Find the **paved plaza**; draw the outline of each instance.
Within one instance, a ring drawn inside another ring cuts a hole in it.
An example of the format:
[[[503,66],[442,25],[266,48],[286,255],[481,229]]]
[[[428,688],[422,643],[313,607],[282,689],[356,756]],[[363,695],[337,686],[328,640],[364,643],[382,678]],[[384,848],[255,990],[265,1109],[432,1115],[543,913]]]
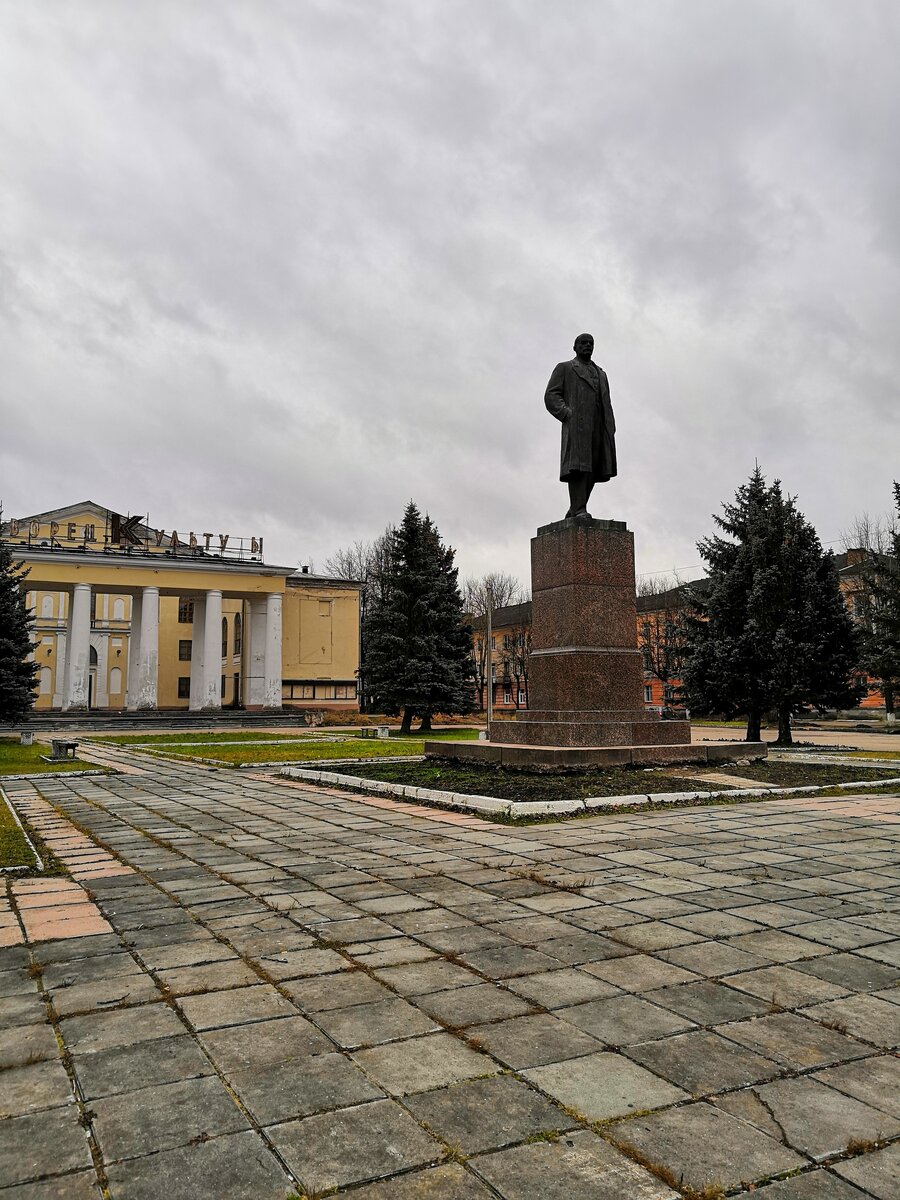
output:
[[[69,876],[11,883],[0,942],[0,1200],[272,1200],[337,1192],[365,1200],[643,1200],[750,1193],[762,1200],[897,1200],[900,1191],[900,932],[900,798],[802,798],[513,827],[379,798],[352,796],[240,771],[215,771],[110,751],[123,774],[10,783],[7,790],[68,868]]]

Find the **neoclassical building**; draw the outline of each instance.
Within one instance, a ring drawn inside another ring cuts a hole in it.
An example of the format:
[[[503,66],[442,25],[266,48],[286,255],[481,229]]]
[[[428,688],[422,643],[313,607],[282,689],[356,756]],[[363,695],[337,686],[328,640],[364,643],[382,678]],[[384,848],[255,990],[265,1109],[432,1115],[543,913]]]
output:
[[[35,616],[34,658],[38,665],[36,709],[72,711],[91,709],[180,709],[212,712],[225,706],[250,709],[311,708],[357,708],[357,674],[359,662],[359,585],[264,562],[262,537],[238,538],[227,534],[160,529],[88,502],[5,521],[0,534],[26,568],[27,601]]]

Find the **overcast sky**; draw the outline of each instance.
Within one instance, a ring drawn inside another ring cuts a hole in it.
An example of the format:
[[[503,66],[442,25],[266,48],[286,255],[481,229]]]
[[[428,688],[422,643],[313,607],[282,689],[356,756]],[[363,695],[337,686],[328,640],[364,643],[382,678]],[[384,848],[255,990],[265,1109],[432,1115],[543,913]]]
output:
[[[413,497],[457,550],[462,575],[500,568],[527,579],[529,537],[568,506],[558,475],[559,427],[542,406],[547,379],[581,330],[595,334],[595,360],[607,369],[618,426],[619,478],[595,491],[593,515],[626,520],[635,533],[640,573],[693,567],[713,513],[759,463],[793,492],[825,542],[837,538],[859,512],[886,512],[900,467],[900,5],[890,0],[354,0],[39,0],[0,0],[0,498],[9,517],[89,499],[171,529],[264,535],[270,561],[320,565],[335,548],[377,535]]]

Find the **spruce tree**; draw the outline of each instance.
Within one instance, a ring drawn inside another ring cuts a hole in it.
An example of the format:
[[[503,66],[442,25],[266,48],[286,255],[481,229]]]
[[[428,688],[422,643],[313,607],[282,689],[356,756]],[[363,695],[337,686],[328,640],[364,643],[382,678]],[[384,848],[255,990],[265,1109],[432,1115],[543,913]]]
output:
[[[878,679],[885,702],[886,713],[894,713],[896,696],[900,688],[900,485],[896,481],[893,486],[896,511],[895,523],[888,531],[882,549],[871,552],[863,566],[863,578],[864,590],[861,598],[866,609],[862,662],[867,671]]]
[[[430,729],[433,714],[470,712],[473,706],[471,647],[471,628],[463,622],[463,608],[453,550],[444,546],[431,519],[410,502],[398,529],[392,531],[380,590],[367,611],[364,629],[364,672],[373,708],[391,715],[403,712],[401,731],[409,733],[414,715],[421,718],[423,730]]]
[[[28,658],[33,648],[32,638],[33,620],[25,604],[24,573],[23,563],[14,561],[10,546],[0,539],[0,723],[15,724],[25,719],[33,707],[35,679],[38,666]]]
[[[801,706],[849,706],[857,702],[861,691],[853,679],[859,655],[858,636],[840,593],[833,555],[824,552],[815,531],[796,507],[795,499],[784,495],[778,480],[768,486],[759,467],[714,520],[725,535],[706,538],[697,545],[708,566],[706,589],[690,593],[694,612],[688,622],[683,691],[692,710],[700,714],[747,715],[747,741],[759,741],[762,718],[768,711],[778,715],[780,745],[791,742],[790,718]]]

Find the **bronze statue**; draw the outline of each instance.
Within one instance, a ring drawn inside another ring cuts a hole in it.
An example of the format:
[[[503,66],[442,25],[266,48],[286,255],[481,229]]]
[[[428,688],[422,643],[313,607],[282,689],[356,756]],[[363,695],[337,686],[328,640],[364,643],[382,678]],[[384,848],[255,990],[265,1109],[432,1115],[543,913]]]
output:
[[[557,365],[552,374],[545,393],[545,404],[550,413],[562,422],[560,479],[568,484],[570,506],[566,516],[579,520],[591,519],[586,507],[595,482],[606,482],[617,474],[615,439],[615,425],[606,373],[592,361],[594,338],[588,334],[581,334],[574,341],[575,358]]]

